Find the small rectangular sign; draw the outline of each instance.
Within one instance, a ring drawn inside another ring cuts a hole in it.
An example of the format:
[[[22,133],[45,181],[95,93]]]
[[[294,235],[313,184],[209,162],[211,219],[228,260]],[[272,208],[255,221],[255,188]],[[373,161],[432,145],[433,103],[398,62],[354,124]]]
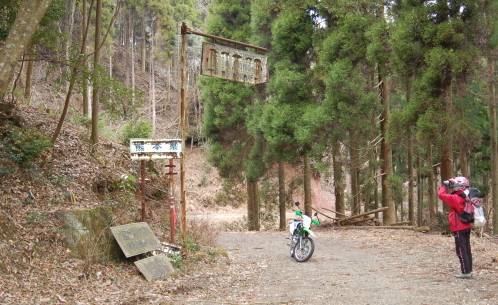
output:
[[[267,59],[266,55],[240,50],[207,42],[203,42],[202,47],[202,53],[201,74],[239,82],[258,84],[267,82],[268,78]]]
[[[130,152],[132,160],[139,160],[162,159],[178,159],[182,157],[182,139],[130,139]]]
[[[169,274],[175,271],[172,265],[169,260],[165,254],[161,254],[153,256],[134,262],[137,267],[147,280],[150,281],[163,278]]]
[[[110,229],[123,252],[127,258],[133,256],[162,248],[160,242],[155,236],[149,226],[147,222],[141,222],[139,223],[134,223],[112,227]]]

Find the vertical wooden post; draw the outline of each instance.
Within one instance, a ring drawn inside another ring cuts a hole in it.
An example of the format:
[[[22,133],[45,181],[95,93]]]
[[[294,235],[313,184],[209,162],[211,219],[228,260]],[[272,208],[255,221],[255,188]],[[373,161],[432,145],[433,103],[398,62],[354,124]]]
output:
[[[180,110],[182,143],[182,155],[180,161],[180,174],[181,184],[180,188],[181,204],[181,220],[182,230],[181,237],[184,242],[187,228],[186,223],[186,215],[185,182],[185,173],[186,151],[185,143],[186,141],[186,116],[187,106],[186,98],[187,94],[186,85],[186,67],[187,63],[186,44],[186,35],[189,34],[199,35],[201,36],[220,40],[264,51],[268,51],[268,49],[220,37],[206,34],[194,31],[188,29],[185,23],[182,23],[181,32],[181,105]]]
[[[186,149],[185,145],[186,139],[185,131],[186,109],[186,60],[187,62],[186,53],[186,43],[187,27],[185,23],[182,23],[181,32],[182,39],[181,58],[181,101],[180,114],[181,120],[182,152],[182,156],[180,160],[180,176],[181,184],[180,188],[181,204],[181,219],[182,231],[181,236],[183,241],[185,240],[186,232],[186,210],[185,187],[185,169]]]
[[[170,193],[169,198],[170,220],[170,241],[172,244],[175,243],[176,227],[177,220],[176,217],[175,201],[174,192],[174,170],[173,159],[169,159],[169,166],[168,164],[169,170],[169,181]]]
[[[145,220],[145,200],[146,202],[145,195],[145,160],[141,160],[141,199],[142,203],[141,216],[141,221],[144,222]]]

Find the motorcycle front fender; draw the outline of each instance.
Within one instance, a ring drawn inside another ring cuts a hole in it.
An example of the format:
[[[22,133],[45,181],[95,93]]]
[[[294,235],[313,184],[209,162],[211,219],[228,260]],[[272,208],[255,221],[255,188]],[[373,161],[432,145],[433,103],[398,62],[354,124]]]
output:
[[[316,237],[316,236],[312,230],[308,228],[303,228],[303,231],[309,233],[311,236]]]

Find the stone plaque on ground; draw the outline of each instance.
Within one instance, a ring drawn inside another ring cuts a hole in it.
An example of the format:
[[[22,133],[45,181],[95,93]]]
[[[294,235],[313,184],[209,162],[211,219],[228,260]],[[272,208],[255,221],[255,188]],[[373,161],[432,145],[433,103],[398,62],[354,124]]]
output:
[[[112,227],[110,229],[124,253],[127,258],[133,256],[155,250],[160,248],[161,246],[159,241],[154,235],[147,222],[141,222],[139,223],[135,223]]]
[[[171,273],[174,272],[174,269],[166,255],[160,254],[155,256],[149,257],[135,262],[135,264],[147,280],[150,281],[162,278]]]

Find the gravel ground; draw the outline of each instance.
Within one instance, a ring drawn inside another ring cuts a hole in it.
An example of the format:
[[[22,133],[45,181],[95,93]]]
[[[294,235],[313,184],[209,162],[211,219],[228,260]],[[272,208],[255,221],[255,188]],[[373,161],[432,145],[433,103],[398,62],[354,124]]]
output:
[[[232,232],[218,234],[217,244],[228,251],[229,259],[210,279],[210,285],[204,285],[203,289],[192,290],[175,303],[189,304],[293,304],[498,304],[498,266],[495,261],[498,256],[497,245],[482,238],[472,237],[474,264],[474,278],[470,280],[455,279],[454,275],[460,270],[454,250],[453,237],[420,233],[406,230],[345,230],[317,229],[316,248],[313,257],[306,263],[297,263],[290,256],[285,232]]]

